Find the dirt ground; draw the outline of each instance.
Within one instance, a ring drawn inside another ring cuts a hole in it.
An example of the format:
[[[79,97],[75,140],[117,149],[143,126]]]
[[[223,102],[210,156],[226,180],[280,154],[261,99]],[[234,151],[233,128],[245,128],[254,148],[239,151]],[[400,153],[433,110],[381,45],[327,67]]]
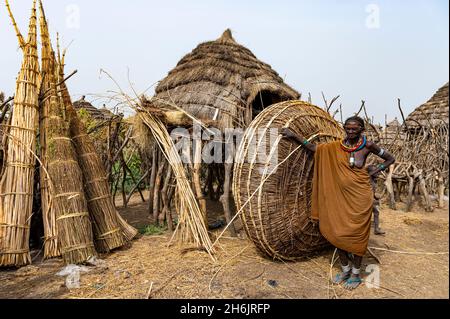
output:
[[[239,238],[224,237],[219,241],[217,261],[213,261],[206,253],[188,247],[168,246],[171,235],[169,231],[157,236],[143,236],[133,241],[131,245],[106,255],[101,255],[102,264],[88,267],[89,272],[81,273],[79,289],[67,289],[64,278],[55,274],[65,267],[60,259],[42,261],[39,252],[33,252],[34,264],[20,269],[0,270],[0,298],[74,298],[147,299],[232,298],[236,299],[247,298],[263,299],[268,298],[320,299],[335,298],[449,298],[449,208],[437,209],[432,213],[426,213],[416,205],[410,213],[383,208],[381,214],[381,225],[387,234],[383,236],[372,235],[369,245],[381,264],[369,253],[364,259],[364,269],[375,271],[367,279],[379,277],[378,288],[366,283],[354,291],[349,291],[329,283],[330,271],[334,274],[339,270],[338,262],[331,268],[331,261],[334,253],[332,249],[303,261],[293,262],[275,262],[261,256],[251,242],[241,233]],[[128,208],[119,208],[122,215],[133,225],[139,227],[146,225],[151,221],[147,218],[146,205],[138,197],[134,197]],[[211,204],[210,211],[220,211],[217,205]],[[212,222],[219,216],[212,214]]]

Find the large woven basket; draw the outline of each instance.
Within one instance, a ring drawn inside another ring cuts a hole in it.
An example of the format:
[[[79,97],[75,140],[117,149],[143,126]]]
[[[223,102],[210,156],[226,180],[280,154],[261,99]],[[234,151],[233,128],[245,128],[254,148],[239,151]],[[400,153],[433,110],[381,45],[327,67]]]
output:
[[[313,155],[293,141],[282,138],[280,132],[283,127],[288,127],[293,131],[304,136],[314,143],[323,143],[330,142],[342,137],[343,131],[339,124],[325,111],[308,103],[300,101],[288,101],[273,105],[258,115],[246,131],[237,152],[233,180],[233,195],[245,229],[249,237],[263,253],[275,259],[292,260],[307,256],[327,246],[327,242],[321,235],[317,225],[310,220],[313,170]],[[259,157],[259,152],[267,154]]]

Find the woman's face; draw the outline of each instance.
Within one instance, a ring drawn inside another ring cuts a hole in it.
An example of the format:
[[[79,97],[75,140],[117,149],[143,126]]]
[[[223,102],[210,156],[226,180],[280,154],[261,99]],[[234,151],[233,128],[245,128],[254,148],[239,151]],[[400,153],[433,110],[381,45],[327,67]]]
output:
[[[346,123],[344,127],[345,133],[346,131],[347,138],[351,139],[355,139],[359,137],[363,131],[363,129],[359,123],[355,121],[350,121]]]

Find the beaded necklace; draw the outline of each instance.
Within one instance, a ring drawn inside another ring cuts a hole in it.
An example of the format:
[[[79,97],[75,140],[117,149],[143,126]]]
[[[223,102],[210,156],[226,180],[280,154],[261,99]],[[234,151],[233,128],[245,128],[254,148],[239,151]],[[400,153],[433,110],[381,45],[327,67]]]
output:
[[[367,142],[367,140],[365,136],[363,136],[358,142],[355,146],[351,147],[347,146],[345,142],[347,140],[341,140],[341,147],[345,152],[350,153],[349,164],[352,169],[355,165],[355,153],[361,150],[366,146]]]

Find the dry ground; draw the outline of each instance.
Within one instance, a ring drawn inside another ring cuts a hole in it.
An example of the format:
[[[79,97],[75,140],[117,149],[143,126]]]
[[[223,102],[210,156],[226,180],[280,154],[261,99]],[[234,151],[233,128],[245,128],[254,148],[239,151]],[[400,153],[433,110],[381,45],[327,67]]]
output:
[[[351,293],[340,286],[329,285],[330,264],[333,254],[333,249],[302,261],[285,263],[271,261],[261,256],[249,240],[242,238],[224,238],[219,241],[217,261],[213,262],[205,252],[178,247],[167,247],[171,235],[167,232],[158,236],[144,236],[134,241],[130,246],[100,257],[106,262],[103,266],[89,267],[90,271],[81,275],[80,288],[69,290],[65,285],[65,278],[54,275],[64,267],[60,260],[41,261],[37,255],[33,265],[17,270],[0,270],[0,298],[283,298],[449,298],[449,214],[448,209],[437,209],[432,213],[424,213],[420,207],[414,207],[412,214],[383,208],[381,215],[382,228],[388,233],[384,236],[372,235],[369,246],[388,250],[372,250],[380,259],[381,265],[369,254],[364,259],[364,267],[371,264],[379,266],[380,288],[368,288],[366,284]],[[148,224],[146,206],[136,196],[128,209],[119,209],[131,224],[139,226]],[[338,269],[336,264],[332,269],[334,274]]]

